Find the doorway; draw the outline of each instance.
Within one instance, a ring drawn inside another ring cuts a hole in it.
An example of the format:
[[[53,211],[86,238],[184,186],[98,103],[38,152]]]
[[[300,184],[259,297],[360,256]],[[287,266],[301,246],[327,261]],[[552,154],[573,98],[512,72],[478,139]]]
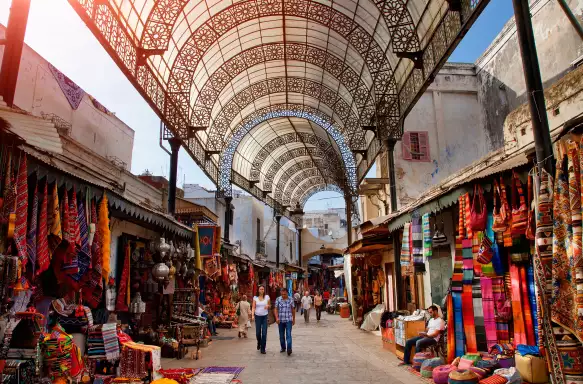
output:
[[[386,309],[391,312],[396,310],[396,304],[394,280],[394,263],[385,263],[385,269],[386,283],[385,283],[387,299],[386,304]]]
[[[450,279],[452,275],[452,258],[450,244],[433,248],[433,254],[429,262],[430,279],[431,289],[431,295],[432,303],[442,306],[443,301],[447,293]]]

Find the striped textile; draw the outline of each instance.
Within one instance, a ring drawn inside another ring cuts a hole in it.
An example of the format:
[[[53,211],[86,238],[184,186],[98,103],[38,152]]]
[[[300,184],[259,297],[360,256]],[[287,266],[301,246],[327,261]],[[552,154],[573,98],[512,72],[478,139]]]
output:
[[[546,360],[547,359],[555,384],[565,384],[565,378],[562,369],[562,359],[559,354],[555,338],[553,332],[550,313],[547,306],[550,298],[549,283],[549,278],[543,260],[552,260],[552,235],[553,223],[552,219],[553,211],[553,177],[543,168],[540,169],[540,187],[537,195],[538,199],[536,240],[536,252],[533,258],[533,262],[535,278],[535,282],[538,292],[538,298],[542,303],[538,312],[539,320],[539,329],[544,337],[539,338],[545,343]],[[583,157],[580,157],[580,161],[583,161]]]
[[[409,238],[411,223],[407,223],[404,225],[400,259],[400,264],[403,266],[409,266],[411,261],[411,255],[410,240]]]
[[[492,229],[493,221],[493,213],[488,211],[486,226],[486,230],[482,235],[488,237],[492,243],[492,249],[496,245],[494,233]],[[481,265],[481,271],[483,276],[494,277],[496,273],[493,266],[493,261],[487,264]]]
[[[89,270],[91,263],[91,257],[88,238],[88,228],[83,200],[80,200],[78,207],[78,216],[80,235],[80,243],[81,245],[78,249],[77,255],[78,261],[78,272],[72,275],[73,281],[79,282],[87,272]]]
[[[515,345],[524,344],[528,344],[525,325],[521,296],[520,271],[518,266],[511,263],[510,268],[512,308],[513,314],[514,342]]]
[[[477,352],[477,344],[475,326],[475,318],[473,302],[473,283],[474,273],[472,247],[472,241],[473,235],[469,226],[470,216],[470,202],[469,193],[461,196],[460,202],[464,202],[460,206],[460,217],[465,219],[465,221],[460,220],[460,227],[458,230],[458,236],[462,240],[463,274],[461,300],[462,307],[461,308],[467,352]]]
[[[48,191],[48,183],[45,182],[42,196],[42,200],[40,210],[38,217],[37,246],[36,250],[37,256],[37,267],[36,274],[39,275],[48,269],[50,264],[50,259],[48,239],[48,202],[49,198]]]
[[[525,327],[527,341],[528,345],[536,345],[535,338],[533,319],[530,303],[528,295],[528,283],[526,273],[526,267],[522,265],[519,266],[520,278],[521,300],[523,308],[523,312]]]
[[[529,264],[527,268],[526,274],[528,287],[528,299],[530,304],[530,308],[532,313],[532,317],[534,333],[535,342],[537,346],[540,345],[539,329],[538,324],[538,306],[536,296],[536,292],[534,278],[534,271],[533,266]]]
[[[27,163],[26,153],[22,152],[20,160],[16,185],[16,216],[14,233],[14,237],[13,239],[16,246],[17,254],[24,266],[28,258],[27,255],[27,227],[28,205],[28,186]]]
[[[506,300],[506,291],[504,287],[504,279],[501,277],[492,278],[492,286],[493,296],[495,308],[502,308]],[[509,326],[507,321],[498,317],[496,320],[497,338],[499,343],[510,343]]]
[[[447,356],[446,361],[449,365],[455,359],[456,353],[456,334],[455,330],[457,327],[455,323],[454,316],[454,311],[453,296],[451,292],[447,296],[446,304],[447,312],[447,322],[448,326],[447,337]]]
[[[97,224],[97,214],[95,201],[91,201],[91,220],[94,225],[95,223],[96,230],[91,248],[92,266],[88,274],[85,275],[84,287],[86,287],[84,292],[88,292],[91,294],[83,296],[89,307],[96,309],[101,301],[103,294],[102,260],[101,245],[101,232]]]
[[[464,213],[465,200],[462,195],[458,199],[459,216],[458,227],[458,236],[456,236],[455,251],[454,263],[454,267],[452,279],[452,291],[461,292],[463,285],[463,249],[464,227],[465,226]]]
[[[37,257],[37,242],[38,214],[38,208],[39,204],[38,197],[38,182],[36,182],[34,188],[33,192],[32,203],[27,235],[27,250],[28,260],[30,261],[33,275],[35,274],[36,265]]]
[[[80,232],[80,225],[78,213],[76,189],[73,187],[71,198],[69,201],[70,214],[70,218],[72,225],[72,234],[75,244],[79,246],[81,245]]]
[[[494,300],[492,284],[492,279],[488,277],[481,277],[480,281],[481,285],[483,309],[484,315],[484,321],[486,336],[486,342],[488,352],[492,346],[498,343],[495,316]]]
[[[416,272],[421,266],[424,272],[425,265],[423,258],[423,235],[421,221],[421,217],[416,216],[412,218],[411,230],[412,252],[412,256],[414,265],[416,268]]]
[[[432,236],[430,226],[430,215],[431,214],[427,213],[422,216],[423,245],[423,256],[425,260],[426,260],[432,256]]]
[[[475,277],[473,281],[472,288],[472,293],[473,305],[475,328],[476,338],[478,349],[481,351],[486,350],[486,344],[487,344],[485,323],[484,314],[481,285],[480,277]]]
[[[118,337],[116,333],[117,323],[107,323],[102,325],[101,331],[102,331],[103,342],[104,346],[106,359],[109,361],[119,359],[120,354]]]
[[[76,273],[78,270],[78,260],[75,247],[74,219],[71,215],[71,205],[69,201],[68,191],[65,189],[63,202],[62,207],[63,205],[63,240],[67,242],[69,246],[64,254],[63,261],[61,267],[61,271],[70,275]]]
[[[59,201],[57,183],[55,182],[52,189],[51,195],[49,201],[49,205],[47,209],[48,219],[49,249],[49,256],[51,259],[55,250],[61,242],[63,238],[62,228],[61,223],[61,217],[59,205]]]
[[[455,357],[462,357],[465,353],[465,341],[464,324],[462,310],[462,292],[452,292],[452,297],[454,310],[455,328]]]

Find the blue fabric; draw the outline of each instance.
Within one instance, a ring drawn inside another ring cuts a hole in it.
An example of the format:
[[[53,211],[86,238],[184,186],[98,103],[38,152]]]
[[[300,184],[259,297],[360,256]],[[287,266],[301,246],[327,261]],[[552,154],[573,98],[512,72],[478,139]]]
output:
[[[280,295],[276,300],[275,304],[275,308],[277,309],[280,322],[290,322],[293,320],[294,302],[290,296],[286,301]]]
[[[527,355],[540,356],[540,351],[538,346],[532,346],[521,344],[520,343],[517,347],[517,351],[518,351],[520,355],[525,356]]]
[[[452,292],[452,296],[454,309],[455,331],[455,353],[456,357],[460,357],[464,355],[465,351],[465,335],[463,327],[462,301],[462,296],[461,292]]]
[[[267,315],[263,316],[261,316],[255,315],[256,335],[257,341],[261,351],[264,352],[266,348],[267,325]]]
[[[293,325],[291,321],[282,322],[278,323],[279,331],[280,345],[282,350],[286,350],[291,351],[292,349],[292,337],[291,333],[292,329],[292,325]]]
[[[206,277],[201,275],[200,277],[199,275],[199,287],[201,287],[199,297],[199,303],[206,305],[206,290],[205,285],[206,281]]]
[[[537,307],[535,286],[534,279],[534,272],[532,264],[529,264],[527,268],[527,275],[528,289],[529,287],[528,294],[532,314],[534,331],[536,345],[539,345],[540,339],[539,341],[538,319],[537,312],[538,308]]]

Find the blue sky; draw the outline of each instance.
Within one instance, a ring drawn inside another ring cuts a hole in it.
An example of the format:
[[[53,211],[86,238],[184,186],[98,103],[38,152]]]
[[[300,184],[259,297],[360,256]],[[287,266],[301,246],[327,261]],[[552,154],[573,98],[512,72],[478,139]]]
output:
[[[25,42],[63,72],[135,130],[133,158],[131,172],[140,173],[146,169],[156,174],[168,175],[169,157],[158,145],[159,129],[159,120],[147,104],[129,82],[65,0],[32,0],[28,26]],[[508,0],[491,0],[485,10],[453,54],[449,61],[464,62],[474,62],[489,45],[512,15],[512,2]],[[185,151],[181,151],[179,157],[179,186],[184,181],[188,183],[197,183],[213,189],[212,184]],[[304,209],[309,210],[344,206],[344,200],[338,193],[325,192],[314,195]],[[11,0],[0,0],[0,22],[6,26]],[[376,176],[374,166],[369,173],[370,177]]]

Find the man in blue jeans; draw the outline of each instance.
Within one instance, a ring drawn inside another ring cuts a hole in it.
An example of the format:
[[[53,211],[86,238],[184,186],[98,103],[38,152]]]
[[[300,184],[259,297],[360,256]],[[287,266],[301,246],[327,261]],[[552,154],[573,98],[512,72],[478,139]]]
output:
[[[295,319],[294,300],[288,296],[288,292],[285,288],[281,288],[281,296],[276,299],[274,311],[276,321],[278,325],[281,349],[280,353],[287,352],[288,356],[292,354],[292,335],[291,337],[292,326],[295,325]]]
[[[416,352],[420,352],[431,346],[436,344],[439,340],[445,328],[445,322],[439,315],[437,306],[433,305],[427,309],[430,316],[430,319],[427,325],[427,332],[420,332],[418,337],[412,338],[406,341],[403,362],[399,365],[407,365],[411,364],[411,349],[415,346]]]

